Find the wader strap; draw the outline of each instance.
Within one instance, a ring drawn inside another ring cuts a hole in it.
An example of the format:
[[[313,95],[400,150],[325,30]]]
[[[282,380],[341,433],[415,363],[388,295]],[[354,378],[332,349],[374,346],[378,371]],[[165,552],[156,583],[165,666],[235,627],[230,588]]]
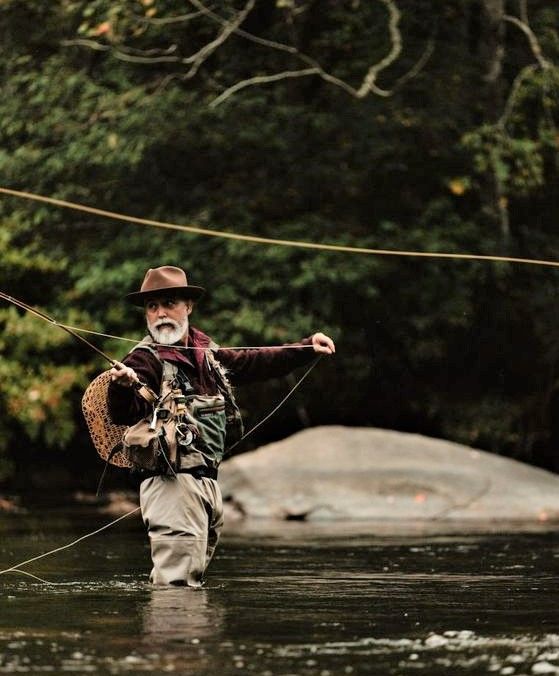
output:
[[[162,362],[162,378],[163,382],[170,382],[174,380],[178,372],[178,367],[174,363],[164,360]]]

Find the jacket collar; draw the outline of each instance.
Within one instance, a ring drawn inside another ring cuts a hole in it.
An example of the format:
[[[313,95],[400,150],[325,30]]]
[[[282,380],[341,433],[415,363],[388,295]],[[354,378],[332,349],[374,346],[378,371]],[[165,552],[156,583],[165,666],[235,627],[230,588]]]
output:
[[[200,368],[203,363],[205,355],[205,351],[212,343],[211,338],[195,327],[190,326],[189,331],[187,345],[188,347],[197,348],[192,350],[176,349],[173,345],[167,346],[156,346],[157,352],[160,358],[169,361],[186,363],[192,366],[196,365]]]

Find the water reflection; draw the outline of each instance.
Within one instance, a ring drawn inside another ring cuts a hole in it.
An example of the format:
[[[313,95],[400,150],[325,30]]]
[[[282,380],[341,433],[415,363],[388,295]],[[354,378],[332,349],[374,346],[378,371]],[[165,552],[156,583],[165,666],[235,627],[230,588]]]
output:
[[[170,642],[178,642],[182,641],[196,643],[209,638],[218,639],[221,634],[225,612],[223,607],[215,598],[210,601],[208,590],[183,587],[155,587],[150,592],[149,599],[145,606],[143,613],[143,642],[153,647],[162,646]]]
[[[357,534],[349,524],[337,531],[330,523],[324,532],[300,523],[266,532],[240,530],[226,535],[209,575],[209,586],[202,589],[154,587],[146,583],[148,554],[139,524],[125,524],[42,561],[28,569],[58,584],[46,585],[20,575],[0,577],[0,673],[91,672],[115,675],[170,672],[200,676],[239,674],[317,676],[326,675],[439,676],[494,673],[522,676],[545,673],[559,675],[559,597],[556,584],[559,559],[559,533],[459,535],[427,533]],[[46,515],[41,524],[31,524],[31,538],[24,519],[0,521],[0,557],[7,566],[94,528],[96,523],[64,523]]]

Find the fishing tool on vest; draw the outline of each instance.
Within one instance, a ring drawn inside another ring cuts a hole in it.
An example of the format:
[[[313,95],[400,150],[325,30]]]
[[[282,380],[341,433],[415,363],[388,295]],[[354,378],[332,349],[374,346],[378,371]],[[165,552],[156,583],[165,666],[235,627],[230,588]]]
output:
[[[243,436],[242,418],[224,369],[214,355],[217,345],[213,342],[206,350],[205,358],[207,367],[213,375],[218,391],[217,395],[200,395],[196,393],[184,373],[175,364],[161,359],[150,338],[147,337],[133,348],[149,351],[162,365],[162,378],[159,393],[148,416],[131,426],[116,425],[112,422],[108,408],[108,389],[110,382],[107,372],[100,374],[88,387],[82,400],[82,408],[94,446],[106,465],[99,483],[99,491],[109,464],[136,469],[143,473],[175,474],[195,466],[205,465],[216,469],[229,447],[238,442]]]
[[[126,430],[123,436],[121,453],[133,468],[155,474],[173,474],[201,465],[216,469],[223,457],[226,440],[227,417],[225,396],[219,392],[215,395],[205,395],[197,394],[185,374],[173,363],[163,359],[160,395],[151,414]],[[134,349],[147,349],[159,360],[157,353],[149,344],[141,343]]]
[[[132,467],[160,474],[170,473],[174,476],[180,469],[180,450],[186,448],[192,441],[194,436],[187,424],[186,396],[175,385],[176,366],[164,361],[160,393],[150,415],[125,430],[122,439],[122,453]]]

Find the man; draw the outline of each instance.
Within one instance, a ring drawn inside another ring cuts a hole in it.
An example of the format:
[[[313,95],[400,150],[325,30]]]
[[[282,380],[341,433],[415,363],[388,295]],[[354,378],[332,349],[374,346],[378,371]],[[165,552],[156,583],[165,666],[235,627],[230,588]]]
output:
[[[175,461],[162,448],[160,454],[166,461],[142,481],[140,488],[142,515],[149,534],[153,567],[150,578],[152,583],[201,586],[205,571],[213,555],[223,523],[222,499],[217,480],[217,469],[229,444],[230,433],[238,411],[231,393],[231,386],[284,375],[298,367],[310,363],[317,355],[335,353],[334,342],[327,336],[318,332],[296,344],[279,348],[237,349],[220,349],[203,333],[188,323],[194,302],[205,290],[188,284],[185,272],[178,267],[164,266],[147,271],[140,290],[127,296],[129,301],[144,308],[149,336],[112,369],[108,397],[109,412],[114,423],[131,426],[144,419],[156,419],[158,413],[136,385],[141,383],[160,395],[165,382],[172,381],[173,391],[183,395],[175,398],[186,403],[188,420],[193,424],[183,426]]]

